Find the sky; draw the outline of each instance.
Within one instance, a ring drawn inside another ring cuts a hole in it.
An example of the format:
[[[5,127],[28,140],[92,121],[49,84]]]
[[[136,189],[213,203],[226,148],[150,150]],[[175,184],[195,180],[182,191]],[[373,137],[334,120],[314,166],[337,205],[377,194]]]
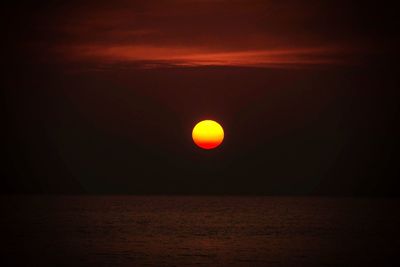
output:
[[[394,60],[398,47],[395,9],[388,4],[372,2],[328,1],[200,1],[61,1],[54,0],[41,2],[27,1],[16,4],[4,4],[2,22],[4,60],[2,66],[4,75],[3,138],[5,155],[2,193],[170,194],[363,195],[398,195],[398,146],[396,142],[399,136],[398,69]],[[192,127],[201,119],[215,119],[225,128],[224,143],[215,150],[204,151],[195,146],[191,138]]]

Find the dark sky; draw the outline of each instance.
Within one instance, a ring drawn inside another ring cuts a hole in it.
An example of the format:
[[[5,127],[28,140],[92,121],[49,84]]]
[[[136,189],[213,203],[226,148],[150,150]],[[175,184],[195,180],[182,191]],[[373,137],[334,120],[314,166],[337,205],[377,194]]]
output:
[[[383,2],[311,1],[53,1],[19,3],[2,7],[3,85],[3,162],[1,191],[5,193],[72,193],[201,194],[316,194],[339,195],[399,195],[399,125],[399,90],[398,66],[394,59],[398,52],[398,39],[395,8]],[[200,119],[216,119],[225,129],[225,142],[216,150],[204,151],[195,146],[191,139],[191,129]]]

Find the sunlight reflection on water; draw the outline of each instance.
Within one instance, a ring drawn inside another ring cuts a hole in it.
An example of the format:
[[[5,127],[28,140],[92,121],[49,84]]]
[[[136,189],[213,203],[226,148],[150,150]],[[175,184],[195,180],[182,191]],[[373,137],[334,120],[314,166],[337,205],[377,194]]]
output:
[[[218,197],[108,196],[66,196],[62,197],[1,197],[4,216],[1,220],[7,237],[7,245],[4,251],[9,265],[29,262],[35,265],[80,266],[300,266],[379,264],[384,266],[386,261],[393,259],[399,245],[399,218],[394,211],[400,202],[394,199],[369,199],[298,197]]]

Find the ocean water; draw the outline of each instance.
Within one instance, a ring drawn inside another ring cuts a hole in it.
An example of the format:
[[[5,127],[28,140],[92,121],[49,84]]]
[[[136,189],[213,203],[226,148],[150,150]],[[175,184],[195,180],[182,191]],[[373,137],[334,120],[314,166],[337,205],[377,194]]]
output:
[[[1,266],[227,266],[400,266],[400,230],[399,199],[339,198],[317,197],[232,197],[200,196],[2,196],[1,201]]]

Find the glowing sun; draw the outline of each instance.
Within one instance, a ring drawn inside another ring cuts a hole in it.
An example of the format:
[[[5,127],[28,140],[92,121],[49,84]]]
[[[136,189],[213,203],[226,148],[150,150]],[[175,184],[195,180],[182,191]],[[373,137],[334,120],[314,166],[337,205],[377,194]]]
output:
[[[211,120],[204,120],[197,123],[193,129],[192,133],[192,137],[195,144],[200,147],[204,149],[212,149],[218,147],[222,142],[224,138],[224,133],[223,129],[221,125],[215,121]]]

